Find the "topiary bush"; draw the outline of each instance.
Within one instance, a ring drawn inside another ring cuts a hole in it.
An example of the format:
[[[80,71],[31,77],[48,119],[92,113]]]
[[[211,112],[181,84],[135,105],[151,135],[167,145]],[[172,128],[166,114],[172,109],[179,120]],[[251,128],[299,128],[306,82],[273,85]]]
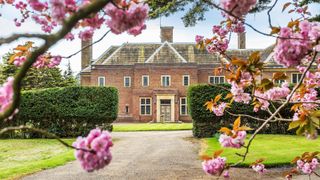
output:
[[[214,99],[216,95],[222,93],[224,98],[228,92],[227,90],[217,87],[210,85],[204,84],[206,85],[196,85],[188,87],[188,96],[187,94],[188,102],[189,112],[193,120],[193,133],[194,137],[202,138],[205,137],[212,137],[222,126],[232,128],[233,121],[237,118],[226,113],[222,117],[214,116],[216,115],[205,108],[204,104],[211,99]],[[233,103],[231,108],[227,111],[237,114],[245,114],[260,118],[265,119],[270,116],[268,112],[264,111],[254,112],[252,106],[238,103]],[[289,122],[273,122],[268,124],[261,132],[267,134],[295,134],[295,131],[287,131]],[[260,126],[263,122],[244,117],[241,117],[241,122],[254,129]],[[287,106],[280,112],[283,118],[291,118],[294,112],[290,111],[290,106]],[[230,88],[230,84],[223,84],[219,85],[225,88]]]
[[[98,126],[107,129],[112,130],[111,123],[117,118],[118,108],[118,92],[116,88],[110,87],[65,87],[63,88],[54,88],[39,90],[26,91],[22,93],[21,102],[19,108],[19,112],[15,119],[9,122],[12,125],[27,125],[43,129],[56,134],[61,137],[73,137],[85,135],[92,129]],[[27,133],[22,136],[33,137],[39,137],[37,134]]]

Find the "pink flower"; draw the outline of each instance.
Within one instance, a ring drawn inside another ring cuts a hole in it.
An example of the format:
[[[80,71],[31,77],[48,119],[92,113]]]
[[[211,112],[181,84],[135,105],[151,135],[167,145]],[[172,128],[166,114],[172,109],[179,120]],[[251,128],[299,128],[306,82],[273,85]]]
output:
[[[5,83],[0,87],[0,113],[4,112],[7,108],[11,105],[14,93],[13,90],[13,85],[14,79],[13,77],[9,77]]]
[[[236,83],[234,82],[232,82],[231,85],[232,85],[230,93],[231,92],[233,95],[235,103],[236,102],[242,102],[246,104],[250,104],[249,103],[251,99],[251,97],[249,93],[245,93],[243,88]]]
[[[28,2],[32,9],[37,10],[35,11],[40,11],[40,12],[45,10],[48,9],[48,5],[47,2],[39,2],[39,0],[28,0]]]
[[[240,18],[248,13],[251,8],[258,2],[255,0],[220,0],[220,4],[223,9],[227,11],[231,12],[231,14],[235,16]],[[227,13],[226,16],[229,16]]]
[[[227,107],[227,103],[223,102],[218,105],[213,107],[212,110],[215,114],[217,116],[223,116],[225,108]]]
[[[261,174],[265,172],[266,172],[266,170],[264,164],[258,163],[259,164],[252,165],[252,169],[257,172]]]
[[[305,162],[302,160],[301,159],[297,161],[297,169],[301,170],[302,172],[306,174],[310,174],[314,171],[319,167],[319,163],[317,158],[314,158],[310,161],[312,162]]]
[[[78,149],[75,152],[75,156],[78,161],[80,161],[82,168],[89,172],[91,172],[95,170],[98,170],[103,168],[111,162],[112,156],[109,148],[113,146],[111,135],[106,131],[102,131],[99,129],[93,129],[86,138],[79,137],[76,142],[73,143],[73,146]]]
[[[148,10],[149,8],[147,4],[143,4],[141,3],[139,4],[131,3],[128,9],[127,10],[119,9],[120,8],[114,6],[113,4],[109,3],[106,7],[105,9],[106,13],[110,18],[106,23],[110,28],[113,33],[118,34],[127,31],[131,34],[136,35],[140,34],[143,29],[145,29],[145,25],[144,23],[148,15]]]
[[[205,36],[196,35],[195,40],[197,44],[203,41],[204,37]]]
[[[240,148],[246,143],[244,141],[246,137],[246,131],[238,131],[236,135],[236,137],[232,137],[225,134],[221,134],[219,138],[219,141],[222,147]]]
[[[81,31],[79,34],[79,38],[85,41],[88,40],[89,40],[93,37],[94,31],[94,29],[87,29],[89,30]]]
[[[217,158],[209,160],[203,161],[202,163],[202,167],[205,172],[209,175],[217,175],[222,174],[220,173],[224,170],[226,163],[226,158],[222,157],[217,157]]]
[[[65,6],[65,0],[50,0],[49,2],[51,6],[51,15],[53,18],[55,20],[59,22],[60,22],[64,19],[66,15]]]

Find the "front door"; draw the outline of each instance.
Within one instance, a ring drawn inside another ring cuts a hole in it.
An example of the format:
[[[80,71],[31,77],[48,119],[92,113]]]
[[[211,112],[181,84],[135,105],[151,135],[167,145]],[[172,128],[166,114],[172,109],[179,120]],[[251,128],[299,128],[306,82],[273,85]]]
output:
[[[162,122],[166,122],[171,121],[171,100],[161,100],[160,105],[160,119]]]

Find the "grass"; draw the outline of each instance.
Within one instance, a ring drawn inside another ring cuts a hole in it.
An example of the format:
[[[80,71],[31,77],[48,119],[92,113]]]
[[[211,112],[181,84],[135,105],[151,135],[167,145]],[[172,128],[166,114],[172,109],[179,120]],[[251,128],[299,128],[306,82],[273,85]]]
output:
[[[265,158],[264,164],[269,167],[274,167],[286,165],[289,165],[292,159],[304,152],[312,152],[320,150],[320,137],[316,140],[308,140],[302,136],[278,135],[258,135],[251,145],[249,153],[246,160],[242,165],[245,166],[249,165],[257,159],[261,158]],[[202,143],[202,154],[205,154],[211,156],[214,151],[217,150],[222,149],[216,137],[212,138],[204,139],[204,143]],[[224,151],[221,156],[226,157],[229,164],[230,163],[236,163],[242,158],[234,154],[237,152],[243,154],[246,148],[236,149],[228,148],[224,148]]]
[[[166,124],[158,123],[137,123],[131,124],[128,123],[124,124],[113,124],[113,131],[116,132],[121,132],[140,131],[166,131],[185,130],[191,130],[192,128],[192,123],[164,123]]]
[[[0,179],[8,179],[17,178],[27,174],[33,173],[41,170],[51,168],[62,165],[70,161],[74,160],[73,150],[65,147],[55,140],[51,139],[10,139],[6,140],[0,140]],[[70,144],[75,140],[71,139],[65,139]]]

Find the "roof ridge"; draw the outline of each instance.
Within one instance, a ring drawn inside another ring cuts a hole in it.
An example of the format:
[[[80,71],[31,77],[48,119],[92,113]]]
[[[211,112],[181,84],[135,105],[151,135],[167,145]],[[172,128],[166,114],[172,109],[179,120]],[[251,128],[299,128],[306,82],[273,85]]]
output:
[[[105,64],[117,53],[121,50],[123,46],[125,46],[124,42],[120,47],[116,50],[105,60],[100,64]]]
[[[146,63],[150,63],[157,53],[166,45],[168,45],[168,46],[178,58],[182,60],[183,63],[187,63],[189,61],[185,61],[187,60],[180,54],[179,53],[171,44],[166,41],[159,47],[159,48],[155,50],[155,52],[144,62]]]

